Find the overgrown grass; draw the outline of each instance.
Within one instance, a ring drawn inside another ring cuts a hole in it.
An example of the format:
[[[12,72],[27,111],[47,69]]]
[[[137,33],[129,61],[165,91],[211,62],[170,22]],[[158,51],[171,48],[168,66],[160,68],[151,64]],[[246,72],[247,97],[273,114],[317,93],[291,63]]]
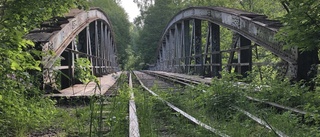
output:
[[[257,82],[251,79],[251,84],[244,86],[236,85],[235,82],[239,80],[237,75],[228,75],[221,79],[213,79],[212,86],[199,85],[194,88],[183,88],[180,86],[167,90],[159,90],[156,85],[152,90],[176,106],[195,117],[201,121],[231,136],[265,136],[270,137],[275,136],[274,132],[258,124],[243,114],[235,110],[232,106],[237,106],[247,111],[264,120],[275,128],[280,130],[290,136],[320,136],[319,98],[320,94],[318,90],[312,92],[307,91],[307,87],[300,83],[293,84],[288,81],[282,81],[275,79],[270,79],[266,82]],[[92,97],[90,101],[77,106],[65,107],[54,107],[55,102],[47,98],[40,98],[36,96],[30,96],[30,93],[22,93],[9,92],[2,96],[0,110],[1,136],[25,136],[29,133],[51,129],[57,131],[59,136],[128,136],[128,110],[129,90],[126,76],[122,75],[119,80],[117,96],[112,98],[108,97]],[[217,136],[212,133],[192,123],[181,115],[173,111],[164,103],[139,87],[135,87],[134,91],[136,99],[138,116],[140,128],[141,136]],[[308,114],[304,117],[288,112],[280,111],[274,108],[267,107],[260,103],[249,101],[245,98],[246,95],[253,96],[260,99],[275,102],[281,104],[306,110],[314,114]],[[100,133],[101,129],[107,130],[107,133]],[[110,101],[109,105],[103,105],[105,101]],[[256,91],[256,87],[260,87],[260,91]],[[181,91],[175,90],[177,88],[181,89]],[[107,113],[102,114],[103,111]]]
[[[68,105],[62,105],[54,107],[52,102],[52,108],[49,108],[55,113],[50,113],[51,118],[48,123],[43,123],[44,126],[38,129],[29,131],[24,133],[24,135],[16,135],[19,136],[26,136],[26,133],[42,132],[46,129],[51,129],[56,132],[58,136],[75,136],[86,137],[93,136],[91,137],[102,136],[128,136],[128,108],[129,92],[128,85],[126,79],[128,78],[122,74],[117,83],[116,89],[117,87],[116,96],[112,97],[101,95],[103,96],[95,96],[89,97],[88,101],[83,101],[79,98],[74,98],[68,99]],[[52,112],[48,111],[47,113]]]
[[[303,120],[299,120],[305,122],[309,126],[311,122],[315,126],[320,126],[320,99],[320,92],[319,88],[314,91],[309,91],[306,83],[302,81],[294,83],[290,82],[288,79],[282,80],[275,78],[268,78],[265,82],[261,83],[254,81],[250,84],[250,88],[245,91],[247,95],[255,97],[259,99],[268,101],[273,102],[287,106],[300,109],[309,112],[304,118]],[[318,85],[320,76],[318,76],[314,80]],[[257,92],[253,89],[257,87],[261,89]],[[317,135],[320,135],[319,129],[316,129]],[[306,126],[310,128],[314,127]],[[300,126],[304,128],[304,126]],[[312,132],[314,131],[309,131]]]
[[[119,79],[118,85],[117,86],[118,90],[115,97],[101,96],[96,96],[90,97],[90,101],[87,103],[82,103],[83,105],[79,106],[75,106],[58,108],[59,112],[55,116],[55,123],[54,127],[59,128],[60,133],[61,131],[66,136],[100,136],[104,135],[117,136],[128,136],[127,129],[128,122],[126,118],[127,116],[128,87],[125,80],[127,78],[123,74]],[[108,132],[102,134],[100,130],[106,131]],[[79,103],[78,101],[74,103]]]
[[[106,121],[110,127],[110,132],[106,135],[109,136],[129,136],[129,132],[128,134],[129,129],[128,110],[128,102],[130,98],[129,93],[128,80],[127,82],[128,77],[126,75],[122,75],[122,77],[120,77],[119,84],[119,89],[117,95],[110,100],[112,103],[107,108],[107,110],[110,110],[110,115],[107,116]]]
[[[55,102],[47,98],[44,98],[40,96],[42,94],[40,90],[34,85],[38,84],[35,76],[31,76],[30,74],[21,72],[21,73],[18,72],[10,74],[4,75],[0,78],[1,83],[0,84],[0,136],[26,136],[27,133],[34,130],[41,130],[49,127],[52,122],[53,116],[57,111],[54,106]]]
[[[163,102],[156,97],[152,96],[149,92],[141,88],[136,86],[134,90],[138,116],[139,122],[140,132],[141,136],[155,137],[156,136],[175,136],[179,137],[194,136],[216,136],[211,132],[195,124],[183,116],[179,113],[173,110]],[[151,89],[158,93],[156,94],[166,95],[165,92],[176,92],[172,89],[164,90],[159,90],[156,85]],[[181,93],[180,91],[175,93]]]
[[[245,95],[252,95],[258,98],[275,102],[295,107],[296,106],[300,106],[300,108],[305,108],[309,105],[314,106],[319,93],[306,91],[307,87],[301,87],[301,83],[293,84],[286,81],[280,81],[275,79],[271,79],[267,82],[273,84],[266,86],[261,84],[253,83],[251,84],[255,86],[245,85],[240,85],[234,84],[239,81],[238,76],[231,74],[223,74],[226,76],[221,79],[213,79],[212,85],[208,87],[204,85],[200,85],[195,88],[189,88],[183,92],[169,92],[165,95],[160,95],[174,104],[199,119],[231,136],[275,136],[274,131],[268,129],[258,124],[242,113],[234,109],[233,106],[237,106],[245,110],[262,119],[275,128],[290,136],[319,136],[320,134],[318,127],[319,123],[317,118],[318,113],[314,116],[308,116],[304,119],[300,116],[288,112],[284,112],[250,101],[245,98]],[[260,92],[255,91],[257,87],[262,87]],[[310,97],[310,95],[315,95],[315,97]],[[317,110],[315,106],[314,108],[315,112]]]

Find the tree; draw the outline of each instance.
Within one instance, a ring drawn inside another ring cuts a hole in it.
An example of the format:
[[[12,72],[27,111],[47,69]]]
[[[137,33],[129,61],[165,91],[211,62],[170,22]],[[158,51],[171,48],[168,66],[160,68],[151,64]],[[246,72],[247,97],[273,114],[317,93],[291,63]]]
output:
[[[287,14],[282,17],[281,20],[285,25],[280,29],[278,37],[284,43],[287,48],[298,47],[299,52],[298,59],[298,74],[296,79],[297,81],[302,80],[311,81],[317,74],[317,64],[319,63],[318,52],[320,45],[320,1],[318,0],[280,0],[282,4],[287,11]],[[314,87],[314,83],[312,82],[310,83],[311,89],[315,88]]]
[[[39,88],[41,84],[34,82],[34,75],[29,74],[28,71],[33,70],[33,71],[37,70],[40,74],[40,60],[37,60],[34,55],[42,56],[40,53],[32,49],[36,48],[32,41],[25,39],[24,36],[31,30],[38,27],[44,21],[56,16],[63,16],[64,13],[68,12],[70,8],[82,8],[87,7],[85,0],[4,0],[0,0],[0,58],[1,62],[0,67],[0,118],[0,136],[24,136],[25,133],[36,128],[44,128],[53,116],[55,111],[54,106],[54,102],[46,98],[43,98]]]
[[[104,11],[105,11],[108,17],[110,18],[113,29],[115,33],[115,37],[116,45],[118,53],[117,52],[118,59],[118,63],[121,64],[120,68],[124,69],[124,65],[127,61],[128,60],[128,56],[125,50],[130,42],[130,23],[128,19],[128,16],[124,9],[119,5],[120,0],[114,1],[116,0],[93,0],[90,4],[91,6],[95,6],[99,7]]]
[[[137,49],[145,63],[152,63],[154,62],[156,57],[154,55],[158,46],[159,41],[162,35],[163,30],[169,21],[176,12],[180,10],[180,9],[176,7],[175,2],[171,0],[155,0],[153,5],[152,5],[143,13],[141,14],[145,14],[142,20],[144,22],[141,24],[135,24],[142,27],[139,33],[139,36],[137,42]]]
[[[318,0],[283,0],[285,1],[281,1],[284,7],[286,8],[288,13],[280,19],[283,21],[284,25],[280,32],[280,35],[284,36],[281,40],[285,41],[286,45],[290,47],[297,46],[301,49],[304,50],[317,50],[320,46],[320,39],[319,41],[320,35],[320,1]]]

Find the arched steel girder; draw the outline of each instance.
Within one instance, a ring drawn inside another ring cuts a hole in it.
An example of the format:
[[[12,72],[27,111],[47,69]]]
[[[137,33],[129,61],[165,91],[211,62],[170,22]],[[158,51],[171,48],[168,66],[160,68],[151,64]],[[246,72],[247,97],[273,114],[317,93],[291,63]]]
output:
[[[87,11],[77,9],[73,9],[63,17],[56,17],[48,21],[41,24],[41,28],[31,31],[26,37],[41,46],[44,53],[48,53],[51,51],[55,54],[48,54],[42,58],[44,83],[48,85],[54,84],[58,76],[53,76],[53,70],[61,70],[64,75],[60,77],[68,76],[70,78],[64,78],[64,80],[60,80],[62,84],[67,83],[63,88],[65,88],[74,84],[76,80],[70,81],[70,79],[74,79],[75,59],[81,57],[88,58],[92,64],[92,72],[98,76],[116,71],[118,70],[118,67],[116,53],[117,52],[111,23],[106,14],[101,10],[97,8],[92,8]],[[60,60],[57,58],[62,58],[58,66],[55,63]]]
[[[67,14],[63,18],[67,19],[68,24],[61,24],[60,27],[62,29],[52,32],[46,32],[46,30],[36,30],[30,33],[27,37],[35,42],[41,42],[43,46],[42,48],[44,52],[45,51],[51,50],[55,53],[54,56],[49,56],[43,60],[44,64],[44,68],[51,68],[56,59],[57,59],[77,35],[83,30],[87,27],[89,26],[89,24],[95,21],[101,21],[108,27],[108,31],[110,31],[111,42],[113,49],[114,47],[114,52],[116,52],[116,47],[114,41],[113,33],[111,23],[108,18],[106,14],[101,10],[97,8],[92,8],[88,11],[81,10],[75,9],[73,9]]]
[[[185,26],[186,21],[193,20],[202,20],[210,22],[219,26],[222,26],[227,28],[238,34],[242,37],[255,43],[256,44],[261,46],[270,51],[289,64],[289,77],[295,77],[297,72],[297,62],[298,50],[296,49],[284,50],[282,45],[279,44],[275,39],[275,35],[280,27],[283,25],[278,21],[272,20],[268,20],[267,16],[259,14],[233,9],[221,7],[191,7],[181,11],[174,16],[168,24],[164,30],[164,32],[160,41],[157,54],[158,54],[158,63],[162,61],[160,60],[167,57],[162,57],[166,54],[173,55],[170,53],[161,53],[164,52],[170,52],[170,49],[163,49],[164,45],[170,42],[176,44],[175,40],[170,40],[170,37],[175,37],[171,30],[177,30],[177,26],[181,25]],[[183,46],[187,46],[191,43],[184,43]],[[184,32],[185,27],[180,27]],[[195,33],[196,33],[196,30],[191,30]],[[195,38],[194,41],[198,41]]]
[[[269,20],[268,21],[267,16],[250,12],[239,10],[221,7],[191,7],[181,11],[174,16],[168,24],[165,29],[161,39],[164,40],[165,36],[169,29],[171,29],[175,24],[180,22],[183,20],[197,19],[209,21],[211,22],[227,28],[238,33],[259,45],[267,49],[284,60],[292,64],[296,64],[296,58],[294,52],[287,50],[283,50],[283,48],[280,44],[275,41],[275,35],[281,25],[279,21]]]

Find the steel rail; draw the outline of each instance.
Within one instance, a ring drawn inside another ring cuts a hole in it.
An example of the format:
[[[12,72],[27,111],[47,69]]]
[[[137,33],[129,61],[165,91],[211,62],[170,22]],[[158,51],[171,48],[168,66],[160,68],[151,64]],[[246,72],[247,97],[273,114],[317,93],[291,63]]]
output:
[[[134,99],[133,87],[132,80],[131,72],[129,72],[129,84],[130,92],[129,109],[129,137],[140,137],[139,126],[138,119],[137,115],[136,106]]]
[[[229,136],[214,128],[213,128],[206,124],[198,120],[192,116],[180,109],[175,106],[169,102],[165,100],[158,95],[154,92],[145,86],[137,75],[135,71],[134,72],[134,73],[141,86],[151,94],[156,97],[160,100],[167,104],[168,106],[185,117],[186,118],[190,120],[196,124],[216,134],[222,137],[229,137]]]
[[[259,124],[269,129],[270,130],[271,130],[275,131],[275,135],[276,134],[280,137],[289,137],[286,134],[281,131],[270,125],[265,121],[250,113],[236,106],[232,106],[233,108],[249,117],[249,118],[253,120]],[[181,80],[180,78],[176,78],[172,77],[168,78],[170,76],[163,76],[161,77],[169,80],[175,80],[173,81]],[[185,86],[188,86],[192,88],[196,88],[194,86],[186,83]],[[156,75],[154,76],[162,76],[160,75],[154,74]],[[207,92],[208,91],[202,90],[203,92]],[[181,84],[184,84],[184,82],[181,82]],[[190,82],[191,82],[191,80],[187,80]],[[195,84],[194,82],[191,83]]]
[[[314,113],[308,112],[294,108],[286,106],[272,102],[265,101],[249,96],[244,96],[248,99],[252,101],[253,101],[266,104],[277,108],[280,109],[293,112],[297,114],[304,115],[308,114],[312,115],[316,115]],[[179,77],[165,75],[163,76],[169,77],[173,79],[179,79],[184,81],[195,81],[199,83],[203,83],[203,82],[187,78]],[[243,87],[239,87],[241,88],[245,88],[246,85],[247,87],[247,84],[242,82],[237,82],[239,83],[236,83],[232,86],[240,86],[238,85],[245,86]],[[151,74],[164,75],[162,74],[156,73],[149,71],[147,72],[150,74]],[[254,89],[256,90],[254,91],[260,91],[260,88],[258,87]],[[203,84],[210,85],[211,83],[211,82],[207,82]],[[192,83],[195,84],[194,82]]]
[[[240,112],[251,118],[251,119],[255,121],[261,125],[262,125],[271,130],[275,131],[276,134],[280,137],[289,137],[281,131],[275,128],[269,124],[265,121],[261,119],[256,116],[255,116],[252,114],[238,107],[234,106],[232,107],[234,108]]]
[[[193,81],[186,79],[175,78],[173,77],[170,78],[167,76],[162,75],[148,72],[144,71],[144,73],[148,73],[147,74],[163,78],[163,79],[167,79],[172,81],[175,82],[185,85],[191,86],[193,85],[188,84],[188,83],[195,84],[201,84],[199,82]],[[189,82],[187,83],[185,82]]]
[[[298,114],[307,115],[305,114],[315,115],[312,113],[304,111],[294,108],[281,105],[276,103],[265,101],[255,98],[248,96],[245,97],[248,98],[250,100],[257,102],[264,103],[268,105],[276,107],[282,109],[294,112]]]

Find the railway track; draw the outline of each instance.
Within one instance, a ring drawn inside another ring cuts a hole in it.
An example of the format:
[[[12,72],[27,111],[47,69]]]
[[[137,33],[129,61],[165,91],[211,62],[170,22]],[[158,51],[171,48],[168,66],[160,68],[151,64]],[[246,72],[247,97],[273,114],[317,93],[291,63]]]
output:
[[[134,71],[132,76],[129,72],[126,78],[119,78],[116,84],[110,88],[106,95],[96,98],[95,104],[90,105],[90,109],[94,110],[92,114],[94,120],[97,126],[90,125],[90,131],[100,136],[119,136],[123,135],[132,137],[147,136],[205,136],[220,136],[224,137],[233,136],[281,136],[279,137],[296,136],[288,131],[296,128],[283,129],[279,124],[274,124],[274,121],[270,121],[269,115],[274,115],[274,117],[281,117],[281,114],[274,113],[274,108],[284,110],[282,114],[289,111],[298,115],[304,115],[308,112],[280,105],[275,105],[269,102],[263,101],[247,96],[245,96],[247,106],[240,103],[231,104],[227,104],[223,110],[227,110],[226,114],[221,114],[226,118],[221,118],[217,115],[208,113],[205,109],[208,105],[202,106],[198,104],[206,101],[198,100],[199,95],[207,94],[212,91],[211,80],[197,77],[178,75],[173,75],[168,73],[149,71]],[[239,91],[246,86],[244,83],[237,83],[230,87],[238,86]],[[259,106],[264,103],[273,107]],[[209,94],[206,99],[215,95]],[[114,133],[121,131],[121,134]],[[250,108],[255,106],[255,110]],[[202,85],[201,89],[198,85]],[[278,121],[280,123],[286,121]]]
[[[228,135],[214,128],[213,128],[197,119],[189,114],[188,114],[179,108],[178,108],[171,103],[162,98],[157,94],[153,91],[149,89],[155,84],[164,82],[156,78],[156,77],[163,79],[166,79],[167,81],[171,81],[171,83],[176,83],[184,85],[194,87],[190,84],[200,84],[199,82],[188,79],[182,78],[178,78],[168,77],[164,75],[156,75],[152,74],[157,77],[149,76],[150,72],[146,72],[149,74],[147,74],[140,72],[135,72],[135,76],[136,75],[138,80],[142,86],[154,96],[158,97],[161,101],[165,102],[170,108],[181,114],[185,117],[191,121],[204,128],[214,133],[219,136],[228,136]],[[268,129],[275,131],[275,133],[279,136],[284,137],[288,136],[282,132],[273,127],[263,120],[238,107],[233,107],[236,109],[249,117],[261,125],[267,128]],[[146,86],[144,85],[144,81],[148,85]]]
[[[170,82],[168,81],[164,81],[160,79],[147,74],[141,72],[135,71],[134,73],[137,79],[138,83],[135,84],[139,84],[152,95],[156,97],[164,103],[173,110],[178,113],[184,116],[184,117],[192,122],[198,126],[208,130],[216,135],[224,137],[229,137],[228,135],[204,123],[187,113],[182,110],[164,99],[161,97],[155,92],[151,90],[154,86],[158,87],[159,86],[161,90],[164,90],[164,92],[171,91],[171,92],[180,91],[180,92],[183,91],[183,87],[179,86],[175,86],[174,83],[177,82],[181,84],[181,82],[179,81],[174,81],[172,78]],[[162,92],[158,90],[157,93]],[[165,136],[169,136],[167,135],[162,135]]]
[[[155,76],[164,78],[169,80],[171,79],[175,81],[179,81],[179,83],[184,84],[188,86],[190,86],[202,84],[209,86],[211,85],[211,79],[206,79],[191,77],[189,76],[185,77],[185,75],[180,75],[182,76],[176,75],[171,75],[167,73],[164,73],[152,71],[143,71],[146,73]],[[302,110],[287,106],[282,105],[277,103],[266,101],[249,96],[246,96],[246,98],[252,101],[253,101],[265,104],[275,108],[296,113],[296,114],[305,115],[308,113],[308,114],[313,115],[312,113],[308,112]],[[247,84],[242,82],[237,82],[239,83],[235,83],[234,86],[240,86],[244,88],[246,88]],[[258,87],[254,90],[258,91],[261,89]]]
[[[137,77],[142,77],[141,83],[146,82],[148,85],[154,83],[162,83],[158,81],[160,80],[171,81],[170,83],[175,83],[181,85],[187,86],[193,88],[197,85],[201,84],[201,83],[208,87],[211,83],[210,79],[206,80],[201,78],[197,78],[186,76],[187,77],[182,76],[178,76],[168,75],[157,73],[150,71],[144,71],[144,73],[138,72],[136,72]],[[236,106],[231,106],[233,109],[241,113],[257,123],[258,124],[266,129],[269,129],[269,132],[273,132],[273,133],[278,136],[283,137],[289,136],[282,131],[278,129],[267,121],[265,117],[260,117],[260,118],[256,115],[251,113],[240,107]],[[284,111],[284,113],[288,112],[297,114],[298,115],[303,115],[307,114],[307,112],[297,109],[290,107],[280,105],[276,103],[264,101],[263,101],[249,96],[245,96],[247,100],[254,101],[252,102],[259,103],[255,105],[263,104],[267,105],[273,108]],[[240,85],[243,87],[247,86],[246,85],[245,83],[237,83],[234,85]],[[148,91],[155,96],[160,96],[155,93],[152,92],[154,91]],[[152,86],[145,86],[145,88],[149,88]],[[172,105],[172,104],[168,102],[168,106]],[[163,99],[159,99],[161,100],[165,102],[167,102]],[[206,92],[206,90],[202,90],[202,92]],[[151,77],[154,76],[153,78]],[[146,89],[149,90],[151,89]]]

